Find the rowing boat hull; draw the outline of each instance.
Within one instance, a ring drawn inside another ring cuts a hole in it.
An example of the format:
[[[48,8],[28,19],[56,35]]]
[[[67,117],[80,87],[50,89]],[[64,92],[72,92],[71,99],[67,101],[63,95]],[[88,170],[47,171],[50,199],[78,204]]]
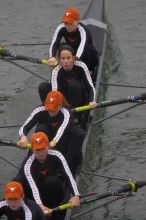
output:
[[[96,69],[95,67],[96,75],[95,85],[96,89],[96,97],[98,98],[99,91],[100,85],[100,81],[102,73],[103,62],[104,58],[105,45],[106,39],[106,24],[103,23],[104,7],[104,0],[92,0],[92,1],[88,8],[86,13],[85,14],[84,19],[82,22],[88,26],[92,35],[94,42],[96,48],[99,53],[99,65]],[[90,133],[91,125],[88,123],[88,127],[86,133],[85,140],[84,140],[82,149],[83,151],[83,156],[85,155],[86,149],[87,144]],[[80,175],[81,167],[78,167],[76,180],[79,181]],[[65,220],[69,220],[71,215],[71,210],[68,210],[66,215]],[[92,110],[89,116],[88,122],[92,119],[94,112]]]

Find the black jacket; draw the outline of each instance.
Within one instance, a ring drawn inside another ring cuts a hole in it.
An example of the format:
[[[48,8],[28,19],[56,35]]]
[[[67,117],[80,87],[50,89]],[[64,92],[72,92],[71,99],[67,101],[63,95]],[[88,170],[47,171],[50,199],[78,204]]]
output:
[[[28,199],[24,199],[22,203],[22,205],[20,209],[16,211],[11,210],[8,206],[7,203],[7,201],[5,200],[0,201],[0,217],[4,215],[6,216],[8,220],[44,220],[46,219],[41,209],[35,202]]]
[[[61,175],[65,181],[68,186],[68,187],[73,195],[79,195],[78,189],[75,181],[73,177],[66,161],[64,157],[59,151],[53,150],[48,150],[47,160],[43,163],[38,162],[33,154],[29,157],[25,159],[17,175],[13,180],[13,181],[17,181],[21,183],[23,186],[26,197],[30,199],[35,200],[37,204],[44,204],[45,199],[46,195],[49,197],[43,187],[45,182],[49,177],[50,176],[56,176]]]

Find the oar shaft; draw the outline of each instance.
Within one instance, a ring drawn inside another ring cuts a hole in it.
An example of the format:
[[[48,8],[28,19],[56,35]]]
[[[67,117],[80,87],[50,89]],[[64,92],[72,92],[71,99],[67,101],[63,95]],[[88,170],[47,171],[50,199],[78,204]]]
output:
[[[120,99],[111,100],[105,101],[98,103],[97,104],[96,108],[100,108],[112,106],[116,105],[130,102],[134,102],[139,101],[146,100],[146,93],[143,93],[145,94],[141,94],[136,96],[130,96],[126,98]],[[79,112],[89,110],[91,110],[91,108],[88,104],[87,106],[83,106],[72,109],[73,112]]]
[[[96,194],[90,197],[86,198],[82,198],[80,201],[81,204],[85,204],[91,202],[102,199],[112,196],[113,196],[117,195],[116,196],[122,193],[131,192],[136,192],[137,190],[138,189],[146,185],[146,181],[138,181],[136,182],[132,180],[131,180],[127,183],[129,184],[126,184],[117,189],[113,190],[113,191],[100,194]]]
[[[14,143],[16,142],[4,140],[0,139],[0,144],[4,145],[7,146],[5,145],[9,146],[13,146],[19,148],[21,147],[19,145],[18,142]],[[26,147],[30,149],[31,149],[31,144],[27,144]],[[21,149],[23,149],[22,147]]]
[[[0,48],[0,55],[2,56],[6,56],[16,59],[23,60],[36,63],[40,64],[44,64],[48,65],[48,60],[44,59],[41,60],[41,59],[36,58],[22,55],[11,52],[10,51],[5,49],[6,48]]]
[[[0,45],[5,46],[36,46],[39,45],[37,46],[42,45],[49,45],[52,43],[50,42],[41,42],[31,43],[27,43],[23,42],[25,43],[0,43]]]
[[[80,199],[80,204],[84,204],[105,198],[112,196],[116,196],[122,194],[120,193],[131,192],[136,192],[138,188],[140,188],[146,185],[146,181],[139,181],[135,182],[131,180],[131,181],[128,182],[128,184],[122,186],[118,189],[114,190],[113,191],[100,194],[95,193],[95,195],[91,196],[89,193],[89,198],[84,198]],[[54,208],[50,210],[53,212],[62,211],[67,209],[72,208],[72,204],[71,203],[67,203],[67,204],[62,205]]]
[[[119,195],[120,193],[131,192],[135,192],[140,188],[146,185],[146,181],[136,181],[136,182],[132,180],[131,179],[128,183],[128,184],[122,186],[118,189],[117,189],[112,192],[114,196],[115,195]]]
[[[108,193],[97,194],[96,196],[96,194],[92,196],[91,195],[91,199],[90,197],[81,199],[80,202],[82,204],[84,204],[98,200],[112,196],[113,196],[113,193],[111,192],[106,192]]]

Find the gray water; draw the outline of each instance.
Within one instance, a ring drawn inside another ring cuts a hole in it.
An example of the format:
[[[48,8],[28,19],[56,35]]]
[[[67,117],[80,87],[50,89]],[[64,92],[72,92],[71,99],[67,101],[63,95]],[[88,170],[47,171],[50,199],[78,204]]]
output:
[[[92,128],[92,135],[89,142],[84,170],[108,176],[121,177],[127,179],[134,178],[134,180],[146,180],[146,159],[145,136],[146,132],[145,121],[145,105],[142,105]],[[104,73],[106,77],[101,80],[105,80],[109,79],[109,83],[115,83],[131,85],[145,86],[146,82],[145,71],[146,73],[146,42],[145,38],[146,34],[146,0],[128,0],[126,1],[114,0],[105,1],[106,21],[108,24],[108,39],[106,55],[104,65]],[[56,26],[59,22],[65,6],[77,6],[83,15],[89,5],[89,1],[84,0],[72,1],[51,0],[45,1],[31,0],[27,1],[17,0],[0,0],[0,42],[43,42],[50,41],[53,32]],[[37,87],[41,80],[18,68],[10,64],[0,61],[0,125],[21,124],[34,107],[39,101],[37,91]],[[133,197],[117,201],[109,205],[96,210],[83,218],[88,219],[109,220],[113,219],[120,220],[146,220],[146,197],[145,188],[141,188]],[[84,193],[89,191],[104,192],[117,187],[126,182],[115,181],[87,175],[82,175],[80,190]],[[105,99],[125,97],[139,94],[146,91],[143,89],[112,87],[108,87]],[[4,157],[19,167],[25,152],[9,147],[0,147],[0,155]],[[36,47],[7,47],[13,49],[17,52],[31,56],[40,57],[47,57],[49,49],[45,46],[38,46]],[[2,190],[6,182],[16,173],[16,169],[4,161],[0,160],[0,182],[2,185]],[[25,62],[21,62],[22,65],[46,78],[48,77],[48,67]],[[13,129],[0,129],[0,138],[17,140],[18,136],[18,128]],[[116,112],[130,105],[126,104],[107,108],[104,115],[107,115]],[[97,202],[96,205],[101,204],[101,202]],[[88,205],[85,209],[92,207]]]
[[[56,27],[60,23],[65,7],[77,7],[80,11],[82,17],[86,11],[91,1],[83,0],[78,0],[77,2],[64,0],[63,1],[59,0],[51,1],[53,0],[31,0],[27,1],[21,0],[0,0],[0,43],[17,43],[26,42],[24,43],[46,42],[51,41],[53,33]],[[0,126],[13,125],[21,125],[33,109],[40,104],[37,88],[39,84],[42,80],[34,76],[22,69],[7,62],[0,60]],[[17,53],[40,58],[48,58],[48,54],[49,46],[38,46],[32,47],[28,46],[22,47],[19,46],[15,47],[7,47],[8,49]],[[26,152],[22,150],[16,149],[13,147],[4,147],[0,146],[0,156],[1,156],[19,167]],[[0,181],[1,187],[0,192],[1,196],[5,183],[15,175],[17,169],[0,158]],[[47,79],[49,78],[50,69],[46,66],[26,62],[20,61],[18,63],[37,74]],[[0,138],[14,141],[18,140],[18,128],[0,128]]]
[[[95,173],[113,177],[121,177],[125,179],[146,180],[146,114],[145,116],[146,106],[142,105],[132,110],[128,111],[105,122],[97,126],[92,129],[92,135],[90,140],[86,157],[89,162],[84,165],[84,169]],[[146,86],[146,12],[146,0],[130,0],[126,1],[114,0],[109,0],[105,1],[106,21],[108,24],[108,38],[106,54],[104,66],[104,71],[103,75],[107,75],[101,80],[112,83],[127,85]],[[146,188],[144,187],[138,191],[134,197],[122,199],[88,214],[85,219],[99,219],[109,220],[113,219],[120,220],[146,220]],[[117,188],[122,184],[127,183],[120,181],[113,181],[88,175],[84,175],[81,183],[86,182],[83,190],[100,192],[101,193]],[[114,87],[109,86],[107,89],[105,99],[108,100],[112,98],[117,99],[139,94],[145,92],[145,89]],[[129,104],[125,104],[107,108],[105,111],[106,116],[110,114],[115,113],[129,106]],[[101,204],[101,202],[97,202],[95,206]],[[108,200],[107,199],[102,201],[104,202]]]

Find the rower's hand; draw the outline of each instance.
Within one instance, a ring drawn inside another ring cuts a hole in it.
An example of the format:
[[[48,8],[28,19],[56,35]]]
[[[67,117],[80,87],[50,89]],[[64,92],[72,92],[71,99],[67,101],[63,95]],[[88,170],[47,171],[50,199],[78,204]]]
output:
[[[42,204],[39,205],[45,215],[51,215],[52,214],[52,210]]]
[[[73,197],[68,201],[71,202],[72,206],[72,207],[76,207],[80,206],[80,201],[79,196],[75,196]]]
[[[48,59],[48,63],[49,67],[53,67],[57,65],[57,61],[55,57],[52,57]]]
[[[50,141],[50,147],[52,147],[52,148],[56,146],[57,142],[55,140],[51,140],[53,141]]]
[[[95,101],[93,101],[89,103],[89,105],[91,108],[92,109],[96,108],[97,104]]]
[[[26,146],[30,144],[29,143],[27,136],[23,135],[19,138],[21,139],[17,142],[17,144],[20,148],[27,149],[28,147]]]

